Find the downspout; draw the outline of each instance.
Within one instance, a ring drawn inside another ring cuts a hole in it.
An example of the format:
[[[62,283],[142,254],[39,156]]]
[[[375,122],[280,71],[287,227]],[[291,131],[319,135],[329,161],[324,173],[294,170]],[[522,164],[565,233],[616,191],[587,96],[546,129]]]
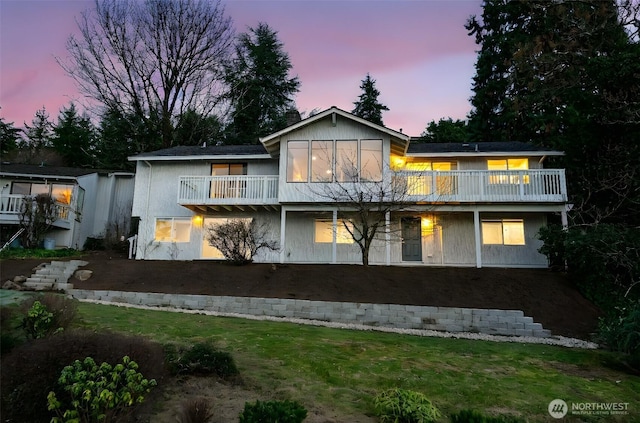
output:
[[[152,171],[152,166],[150,162],[144,159],[144,163],[149,167],[149,172],[148,183],[146,201],[145,220],[146,218],[148,221],[149,213],[150,193],[151,189]],[[140,237],[139,235],[137,240],[139,246]],[[138,232],[140,232],[140,226],[139,224]],[[146,239],[143,239],[143,242],[147,242]],[[142,257],[142,259],[146,259],[146,257]],[[146,221],[144,224],[147,225]]]

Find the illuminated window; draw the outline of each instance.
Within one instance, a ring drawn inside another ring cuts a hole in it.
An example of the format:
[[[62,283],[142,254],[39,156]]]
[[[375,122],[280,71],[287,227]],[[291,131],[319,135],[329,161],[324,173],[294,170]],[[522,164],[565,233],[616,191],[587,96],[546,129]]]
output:
[[[486,220],[482,221],[482,240],[484,245],[525,245],[524,226],[524,221],[520,219],[504,219],[502,220]]]
[[[71,204],[71,198],[73,186],[69,185],[64,185],[54,184],[51,191],[51,195],[54,200],[59,203],[68,205]]]
[[[491,171],[508,171],[529,170],[528,158],[510,158],[508,159],[493,159],[487,160],[487,168]],[[514,175],[510,173],[503,174],[491,175],[489,181],[492,184],[520,184],[520,179],[519,175]],[[529,175],[523,175],[523,183],[528,184],[529,182]]]
[[[416,172],[415,176],[407,176],[408,192],[409,195],[429,195],[435,193],[439,195],[454,193],[454,177],[446,174],[437,174],[433,180],[434,175],[430,172],[448,172],[457,169],[457,162],[451,162],[417,161],[414,160],[403,162],[399,160],[395,160],[397,165],[402,164],[397,170],[412,172]],[[416,174],[423,171],[421,176]]]
[[[247,167],[246,163],[224,163],[220,164],[212,164],[212,176],[217,176],[240,175],[247,175]]]
[[[377,182],[382,180],[382,140],[362,140],[361,142],[360,173],[362,181],[370,181]]]
[[[333,221],[330,220],[319,219],[315,221],[315,237],[314,239],[316,243],[333,243]],[[336,244],[352,244],[354,241],[349,231],[353,231],[353,226],[352,222],[338,218],[336,228]],[[349,230],[344,226],[348,224]]]
[[[156,218],[155,233],[155,241],[160,242],[174,242],[181,243],[190,241],[191,225],[191,218]]]
[[[358,140],[341,140],[336,142],[336,166],[335,170],[336,176],[336,180],[340,182],[354,182],[358,180]]]
[[[333,166],[333,141],[312,141],[311,146],[311,182],[331,182],[333,179],[332,165]]]
[[[289,141],[287,144],[287,182],[308,182],[309,152],[309,141]]]

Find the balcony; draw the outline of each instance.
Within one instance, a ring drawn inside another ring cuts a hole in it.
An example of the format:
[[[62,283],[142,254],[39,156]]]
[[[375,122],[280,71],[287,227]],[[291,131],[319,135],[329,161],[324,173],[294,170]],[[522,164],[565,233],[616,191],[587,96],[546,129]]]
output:
[[[407,186],[408,195],[411,200],[429,202],[562,202],[567,202],[567,195],[565,174],[563,169],[532,169],[515,171],[495,171],[469,170],[438,172],[399,172],[396,176],[404,179]]]
[[[218,206],[269,206],[278,204],[278,176],[254,176],[241,175],[237,176],[181,176],[179,180],[178,203],[184,206],[213,206],[214,210]]]
[[[0,195],[0,223],[9,224],[20,224],[20,213],[25,196],[22,195],[10,194],[8,195]],[[53,222],[53,226],[66,229],[71,228],[70,209],[69,205],[56,202],[56,209],[57,219]]]

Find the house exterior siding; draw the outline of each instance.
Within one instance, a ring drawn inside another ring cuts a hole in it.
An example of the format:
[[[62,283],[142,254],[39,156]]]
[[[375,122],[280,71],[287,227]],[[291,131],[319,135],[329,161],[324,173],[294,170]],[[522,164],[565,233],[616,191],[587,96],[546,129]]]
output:
[[[478,145],[411,145],[409,136],[365,121],[339,109],[332,108],[262,139],[259,146],[182,147],[139,155],[130,159],[137,161],[133,214],[140,218],[136,259],[211,259],[221,257],[206,242],[206,225],[229,219],[251,219],[268,224],[270,237],[281,245],[278,251],[262,251],[254,260],[262,262],[302,263],[362,263],[361,251],[358,244],[326,233],[327,229],[341,232],[342,221],[352,219],[352,211],[324,194],[333,188],[347,186],[353,189],[376,182],[337,182],[338,142],[351,140],[358,149],[357,167],[363,173],[364,145],[371,146],[370,140],[380,140],[382,182],[403,181],[413,184],[402,205],[386,215],[388,225],[379,231],[370,248],[370,264],[395,265],[547,267],[546,258],[537,251],[542,245],[536,234],[552,214],[566,218],[566,185],[563,169],[544,169],[545,157],[563,154],[519,143],[489,143]],[[327,142],[331,149],[327,156],[332,167],[326,171],[333,182],[315,182],[311,174],[315,157],[313,141]],[[246,163],[244,175],[212,175],[212,164]],[[489,169],[489,160],[512,160],[519,165],[516,169]],[[301,170],[294,182],[287,169],[292,159]],[[395,169],[394,162],[413,162],[415,166]],[[289,142],[296,142],[297,152],[289,152]],[[453,163],[443,168],[441,162]],[[418,173],[416,166],[425,168]],[[189,236],[183,234],[188,226]]]

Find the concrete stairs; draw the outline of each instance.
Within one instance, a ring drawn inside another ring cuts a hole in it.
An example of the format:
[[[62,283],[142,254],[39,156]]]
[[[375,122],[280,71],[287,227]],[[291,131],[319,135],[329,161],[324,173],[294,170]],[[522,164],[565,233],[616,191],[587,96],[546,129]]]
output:
[[[50,263],[45,263],[37,267],[34,274],[25,281],[24,286],[28,287],[34,290],[64,290],[73,289],[73,285],[68,282],[70,278],[78,268],[88,264],[88,262],[80,260],[71,260],[69,261],[53,261]]]

